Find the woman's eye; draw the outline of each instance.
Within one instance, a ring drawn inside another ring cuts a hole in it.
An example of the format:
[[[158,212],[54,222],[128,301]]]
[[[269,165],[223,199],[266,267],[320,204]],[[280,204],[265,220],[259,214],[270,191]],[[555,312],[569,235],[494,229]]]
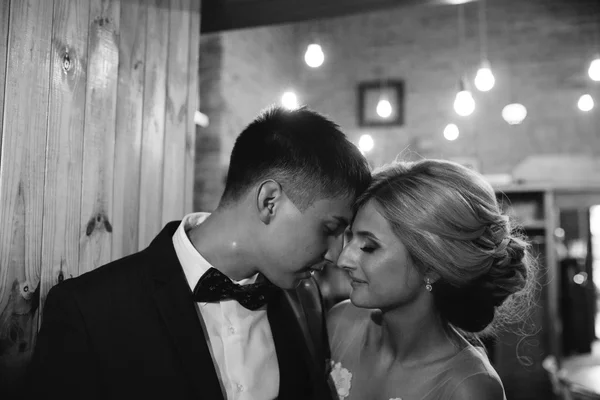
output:
[[[369,246],[364,246],[360,248],[363,252],[368,253],[372,253],[375,249],[375,247]]]

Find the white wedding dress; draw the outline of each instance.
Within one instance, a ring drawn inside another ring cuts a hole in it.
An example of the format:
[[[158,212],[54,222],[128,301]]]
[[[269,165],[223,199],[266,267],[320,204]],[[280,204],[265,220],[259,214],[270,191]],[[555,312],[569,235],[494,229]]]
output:
[[[380,400],[439,400],[450,399],[457,389],[466,379],[479,374],[485,374],[501,383],[500,379],[488,359],[483,349],[472,346],[465,340],[465,347],[452,357],[442,362],[424,368],[418,380],[414,382],[408,387],[399,387],[391,393],[393,397],[387,397]],[[364,318],[365,313],[361,311],[357,316],[356,309],[349,305],[344,312],[348,311],[347,318],[338,326],[329,327],[330,341],[332,359],[330,363],[330,375],[335,386],[339,400],[356,400],[352,395],[353,385],[360,384],[365,385],[369,384],[369,377],[363,376],[356,376],[352,369],[360,365],[360,350],[364,341],[367,326],[371,317]]]

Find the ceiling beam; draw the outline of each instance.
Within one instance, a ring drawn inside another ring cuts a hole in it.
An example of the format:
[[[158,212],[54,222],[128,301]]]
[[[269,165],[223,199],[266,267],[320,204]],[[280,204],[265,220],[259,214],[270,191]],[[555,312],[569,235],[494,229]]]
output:
[[[454,0],[202,0],[202,14],[201,33],[207,33],[254,27],[297,22],[367,12],[397,6],[420,5],[427,5],[444,3],[448,4]]]

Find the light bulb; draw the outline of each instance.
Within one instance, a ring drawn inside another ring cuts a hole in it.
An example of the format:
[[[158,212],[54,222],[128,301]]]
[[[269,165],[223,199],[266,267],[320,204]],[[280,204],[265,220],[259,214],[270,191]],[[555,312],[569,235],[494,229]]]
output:
[[[359,142],[359,147],[360,151],[364,153],[369,151],[373,149],[374,145],[374,142],[372,136],[367,134],[365,134],[360,137]]]
[[[594,101],[590,94],[584,94],[579,98],[578,103],[578,108],[582,111],[586,112],[592,110],[594,106]]]
[[[587,275],[585,272],[581,272],[574,275],[573,278],[574,283],[581,285],[586,281]]]
[[[324,61],[324,54],[320,45],[318,44],[310,44],[307,48],[304,58],[307,65],[313,68],[316,68],[322,65]]]
[[[466,90],[462,90],[457,93],[454,103],[454,109],[457,114],[461,116],[468,116],[472,114],[475,108],[475,102],[470,92]]]
[[[479,70],[478,70],[475,78],[474,83],[477,89],[484,92],[491,90],[495,84],[495,78],[489,66],[485,62]]]
[[[195,124],[200,126],[203,127],[208,127],[209,125],[209,117],[205,114],[197,110],[196,110],[194,114],[194,120]]]
[[[459,134],[459,130],[456,124],[450,123],[445,128],[443,132],[444,137],[448,140],[452,141],[458,138]]]
[[[378,103],[376,109],[377,114],[382,118],[386,118],[390,117],[393,111],[392,108],[391,104],[388,100],[384,99],[380,99]]]
[[[588,73],[591,79],[595,81],[600,81],[600,56],[597,57],[597,58],[592,61],[588,70]]]
[[[518,103],[512,103],[504,107],[502,111],[502,117],[508,124],[512,125],[516,125],[520,124],[524,120],[527,115],[527,109],[522,104]]]
[[[282,95],[281,102],[284,107],[290,110],[294,110],[294,109],[298,108],[298,102],[296,94],[292,91],[287,91]]]

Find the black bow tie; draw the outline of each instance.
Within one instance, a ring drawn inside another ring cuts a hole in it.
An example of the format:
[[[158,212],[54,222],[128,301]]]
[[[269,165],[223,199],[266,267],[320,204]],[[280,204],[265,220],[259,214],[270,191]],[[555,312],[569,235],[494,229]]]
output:
[[[241,305],[250,310],[255,310],[266,304],[270,297],[275,291],[276,287],[267,280],[257,283],[245,285],[240,285],[233,282],[226,276],[222,273],[214,268],[210,268],[199,280],[194,290],[194,300],[197,302],[217,302],[232,299],[237,301]]]

